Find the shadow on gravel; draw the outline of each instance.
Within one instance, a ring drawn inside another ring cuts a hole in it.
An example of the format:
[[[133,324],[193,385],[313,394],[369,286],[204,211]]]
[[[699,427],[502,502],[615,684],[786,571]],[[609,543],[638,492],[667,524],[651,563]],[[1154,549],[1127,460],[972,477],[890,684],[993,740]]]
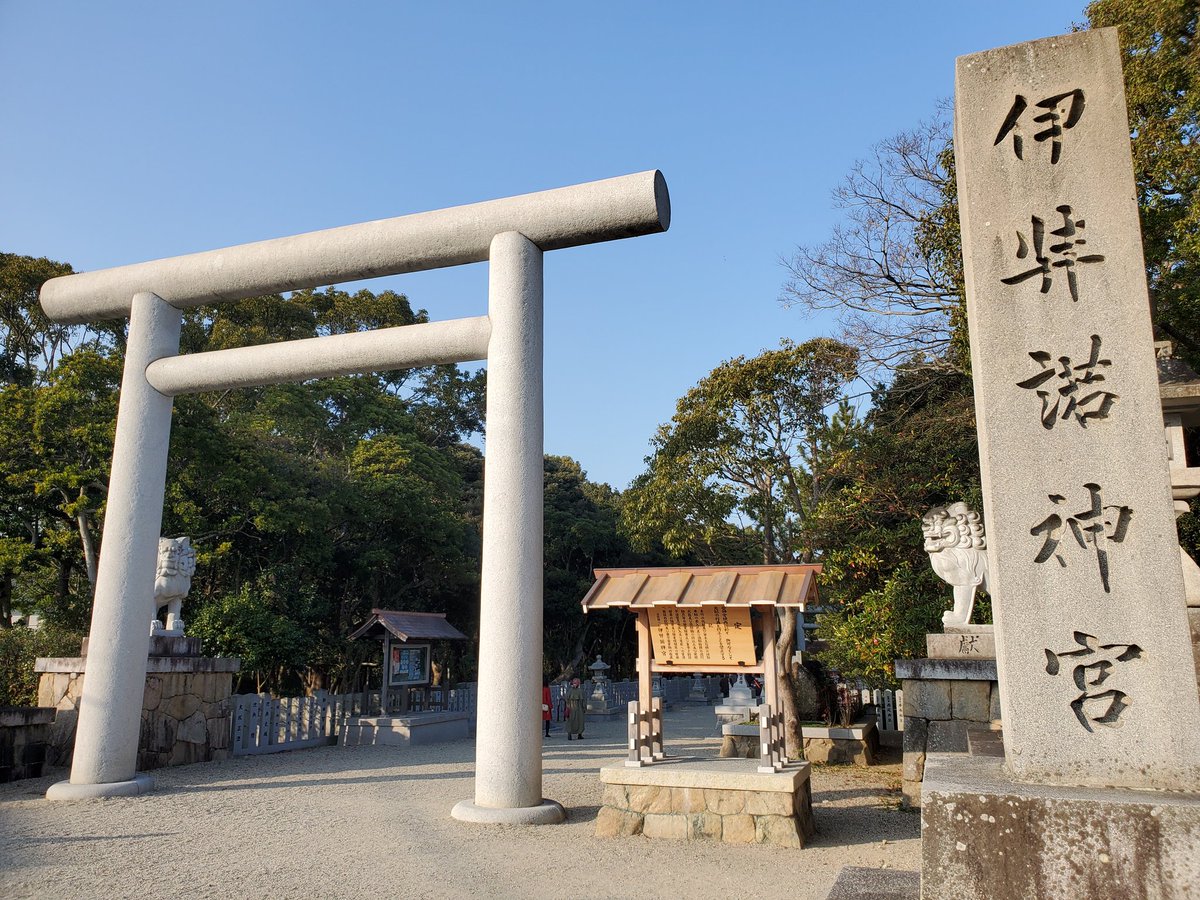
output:
[[[42,844],[53,844],[57,845],[75,843],[102,841],[113,841],[147,839],[169,837],[183,833],[179,831],[172,832],[157,832],[134,834],[64,836],[21,837],[12,842],[19,846],[28,846]]]
[[[583,805],[579,806],[568,806],[564,808],[567,816],[567,821],[576,823],[593,821],[597,818],[600,808],[598,805]]]
[[[369,785],[384,782],[400,782],[429,780],[474,779],[474,772],[435,772],[437,773],[413,774],[397,773],[391,776],[385,773],[371,776],[334,778],[326,777],[309,777],[309,773],[298,773],[289,779],[277,781],[246,779],[233,782],[180,784],[164,786],[164,792],[179,793],[197,793],[305,787],[351,785]]]
[[[882,801],[890,800],[898,801],[903,793],[899,790],[893,790],[881,787],[867,787],[856,789],[834,790],[823,790],[816,788],[812,789],[814,804],[822,800],[833,801],[870,797],[878,798]]]
[[[832,847],[880,843],[885,840],[889,842],[920,838],[920,824],[919,817],[907,815],[900,811],[877,808],[852,807],[834,808],[817,807],[813,811],[816,834],[810,844],[815,847]]]

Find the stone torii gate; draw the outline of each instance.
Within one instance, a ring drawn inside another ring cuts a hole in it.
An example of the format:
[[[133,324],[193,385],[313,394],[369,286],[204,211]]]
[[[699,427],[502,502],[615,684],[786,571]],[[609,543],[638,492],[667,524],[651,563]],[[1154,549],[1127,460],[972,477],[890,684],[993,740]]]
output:
[[[128,316],[129,330],[85,677],[70,779],[51,786],[47,798],[64,799],[139,794],[152,788],[152,778],[135,770],[149,633],[147,623],[162,515],[173,396],[178,394],[487,359],[488,373],[475,797],[454,806],[454,817],[475,822],[548,823],[563,820],[562,806],[542,797],[540,678],[542,646],[543,252],[668,230],[671,210],[665,180],[657,170],[563,188],[52,279],[41,288],[41,307],[51,320],[70,324]],[[337,283],[484,261],[490,262],[488,316],[178,356],[182,309]]]

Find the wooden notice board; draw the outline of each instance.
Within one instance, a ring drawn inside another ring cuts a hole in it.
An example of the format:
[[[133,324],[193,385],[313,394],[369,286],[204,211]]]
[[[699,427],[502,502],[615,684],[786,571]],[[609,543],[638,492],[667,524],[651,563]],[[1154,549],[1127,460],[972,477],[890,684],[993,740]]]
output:
[[[722,605],[688,606],[653,606],[649,611],[650,629],[655,662],[679,665],[753,665],[757,662],[749,607],[730,607]]]

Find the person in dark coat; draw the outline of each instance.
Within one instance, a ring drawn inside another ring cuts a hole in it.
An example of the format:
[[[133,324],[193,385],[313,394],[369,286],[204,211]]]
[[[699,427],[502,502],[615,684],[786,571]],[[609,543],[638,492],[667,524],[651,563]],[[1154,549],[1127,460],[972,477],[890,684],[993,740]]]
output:
[[[579,678],[572,678],[571,685],[566,696],[567,721],[566,726],[568,740],[575,738],[582,739],[585,723],[586,697]]]

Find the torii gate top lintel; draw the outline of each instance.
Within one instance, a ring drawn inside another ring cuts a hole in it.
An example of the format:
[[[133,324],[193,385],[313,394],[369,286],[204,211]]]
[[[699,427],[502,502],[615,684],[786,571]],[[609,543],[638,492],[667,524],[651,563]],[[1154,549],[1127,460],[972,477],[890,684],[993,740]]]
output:
[[[493,237],[509,231],[520,232],[542,252],[666,231],[670,223],[670,201],[665,179],[659,170],[648,171],[534,193],[401,216],[51,279],[44,284],[39,297],[44,312],[53,322],[78,323],[130,316],[132,296],[148,290],[180,309],[232,301],[260,295],[486,261]]]

